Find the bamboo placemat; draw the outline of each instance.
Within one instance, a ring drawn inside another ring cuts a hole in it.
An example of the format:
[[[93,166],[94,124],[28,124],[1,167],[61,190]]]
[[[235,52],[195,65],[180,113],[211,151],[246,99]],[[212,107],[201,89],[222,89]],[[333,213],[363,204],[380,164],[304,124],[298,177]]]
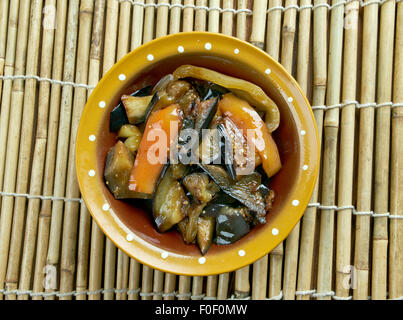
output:
[[[403,299],[403,9],[401,0],[313,0],[254,0],[171,0],[0,0],[0,299],[318,299]],[[322,147],[321,172],[309,206],[303,218],[286,240],[268,255],[251,265],[231,273],[205,277],[188,277],[161,273],[130,259],[108,240],[92,220],[80,196],[74,166],[74,142],[81,113],[88,97],[99,80],[116,61],[141,44],[166,34],[191,30],[221,32],[249,41],[268,53],[294,75],[309,98],[317,121]]]

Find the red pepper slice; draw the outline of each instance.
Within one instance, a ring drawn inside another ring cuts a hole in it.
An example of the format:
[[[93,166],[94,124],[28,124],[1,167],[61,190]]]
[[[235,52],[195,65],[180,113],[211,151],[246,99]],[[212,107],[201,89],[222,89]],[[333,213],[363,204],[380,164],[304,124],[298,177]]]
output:
[[[281,167],[281,162],[277,146],[269,130],[264,122],[254,108],[250,106],[248,102],[239,98],[232,94],[225,94],[219,103],[219,108],[222,113],[231,119],[240,130],[242,130],[243,134],[248,141],[254,145],[262,160],[262,166],[268,177],[271,177],[279,171]],[[247,132],[248,129],[254,129],[254,137],[248,137]]]
[[[145,128],[131,173],[129,184],[129,189],[135,191],[147,194],[152,194],[156,187],[157,182],[162,170],[168,159],[169,149],[172,143],[176,140],[183,118],[180,106],[175,103],[163,109],[156,111],[150,115]]]

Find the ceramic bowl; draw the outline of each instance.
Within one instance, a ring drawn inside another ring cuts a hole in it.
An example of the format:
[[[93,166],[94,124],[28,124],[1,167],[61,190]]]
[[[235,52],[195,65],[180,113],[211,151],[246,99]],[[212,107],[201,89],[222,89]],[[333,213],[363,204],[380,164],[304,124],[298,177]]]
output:
[[[76,163],[79,185],[85,202],[93,218],[106,235],[122,250],[131,257],[148,266],[166,272],[185,275],[209,275],[228,272],[252,263],[268,253],[284,240],[300,219],[310,199],[318,173],[319,163],[319,139],[313,114],[306,98],[297,83],[283,67],[263,51],[247,43],[232,37],[206,32],[194,32],[171,35],[151,41],[131,52],[113,66],[97,85],[87,103],[80,122],[76,144]],[[217,245],[213,244],[205,256],[201,255],[196,245],[189,245],[184,243],[180,234],[175,230],[160,234],[153,223],[152,215],[134,201],[127,202],[115,199],[104,184],[103,174],[107,152],[116,143],[116,134],[109,131],[109,113],[119,102],[122,94],[128,94],[149,83],[153,83],[182,64],[190,64],[210,68],[223,73],[250,81],[261,87],[277,104],[281,115],[280,125],[273,135],[279,149],[283,168],[271,179],[270,186],[276,193],[273,209],[267,216],[267,224],[255,226],[245,237],[231,245]]]

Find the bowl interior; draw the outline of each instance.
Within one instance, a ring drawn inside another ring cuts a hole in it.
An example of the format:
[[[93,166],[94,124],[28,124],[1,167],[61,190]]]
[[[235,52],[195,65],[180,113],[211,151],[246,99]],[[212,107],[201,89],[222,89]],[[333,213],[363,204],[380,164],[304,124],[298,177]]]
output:
[[[275,191],[276,195],[272,211],[267,216],[267,223],[253,228],[247,235],[237,242],[237,246],[248,242],[261,233],[269,232],[269,226],[289,200],[289,194],[295,187],[300,167],[300,154],[301,150],[299,132],[295,119],[295,114],[290,107],[282,90],[273,82],[268,80],[264,73],[256,71],[247,64],[240,61],[235,62],[223,56],[203,54],[182,54],[179,59],[175,56],[161,60],[150,65],[134,78],[112,98],[107,106],[97,134],[101,138],[97,140],[96,151],[97,167],[103,173],[107,153],[116,142],[116,134],[109,131],[109,118],[110,112],[120,101],[121,94],[128,94],[148,84],[154,84],[164,75],[173,72],[179,65],[188,64],[210,68],[228,75],[244,79],[254,83],[262,88],[278,105],[281,116],[280,127],[274,132],[273,136],[278,146],[282,163],[282,169],[270,180],[270,187]],[[103,178],[100,174],[98,178],[102,184],[103,192],[115,213],[128,229],[145,241],[160,248],[180,255],[191,256],[201,256],[196,245],[188,245],[184,243],[180,234],[175,230],[160,234],[155,227],[151,213],[145,208],[141,206],[141,202],[135,200],[127,201],[116,200],[103,182]],[[217,245],[213,244],[206,256],[211,256],[231,249],[232,245]]]

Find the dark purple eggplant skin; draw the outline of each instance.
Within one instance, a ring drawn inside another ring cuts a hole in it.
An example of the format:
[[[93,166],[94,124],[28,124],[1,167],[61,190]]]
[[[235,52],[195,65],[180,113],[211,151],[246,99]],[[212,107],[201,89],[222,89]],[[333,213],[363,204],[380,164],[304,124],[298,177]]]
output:
[[[194,128],[199,134],[200,139],[199,140],[201,141],[202,136],[201,134],[203,129],[207,129],[209,127],[212,120],[217,111],[219,98],[215,97],[208,100],[206,100],[200,103],[197,109],[197,115],[196,115]]]
[[[199,94],[202,101],[217,97],[220,97],[224,94],[229,92],[227,89],[216,84],[211,82],[199,79],[193,78],[186,78],[182,80],[187,80],[198,93]]]
[[[122,126],[129,123],[127,115],[124,107],[122,102],[121,102],[111,111],[110,116],[110,131],[113,132],[117,132],[121,127]],[[131,94],[133,96],[141,97],[149,95],[151,92],[152,87],[153,86],[149,85],[147,86],[142,88],[138,90]]]
[[[178,150],[177,150],[179,162],[186,165],[198,162],[198,157],[196,153],[194,153],[192,158],[192,150],[195,150],[197,144],[199,144],[202,138],[203,129],[208,128],[213,118],[217,111],[218,105],[218,98],[212,98],[212,99],[198,103],[194,107],[191,113],[186,116],[182,124],[178,139]],[[197,132],[199,139],[193,139],[192,143],[189,143],[191,137],[185,134],[187,129],[194,129],[193,133]]]
[[[157,91],[153,96],[150,102],[148,108],[147,106],[147,111],[143,121],[141,121],[146,123],[153,110],[154,107],[159,100],[159,96]]]
[[[236,173],[234,165],[233,149],[232,145],[232,141],[229,136],[225,128],[224,124],[219,124],[217,128],[220,135],[220,141],[221,157],[227,172],[229,176],[232,180],[236,180]]]
[[[216,234],[215,243],[220,245],[224,245],[231,244],[237,241],[247,234],[250,230],[249,224],[246,221],[243,216],[239,213],[237,208],[227,207],[229,206],[223,206],[217,215],[215,220],[216,224]]]
[[[260,184],[260,174],[255,172],[252,175],[244,176],[237,181],[231,181],[226,171],[222,167],[215,165],[207,165],[200,163],[197,165],[204,170],[221,189],[224,192],[237,200],[249,209],[255,212],[261,223],[265,223],[265,217],[266,213],[264,200],[261,194],[257,189]]]

